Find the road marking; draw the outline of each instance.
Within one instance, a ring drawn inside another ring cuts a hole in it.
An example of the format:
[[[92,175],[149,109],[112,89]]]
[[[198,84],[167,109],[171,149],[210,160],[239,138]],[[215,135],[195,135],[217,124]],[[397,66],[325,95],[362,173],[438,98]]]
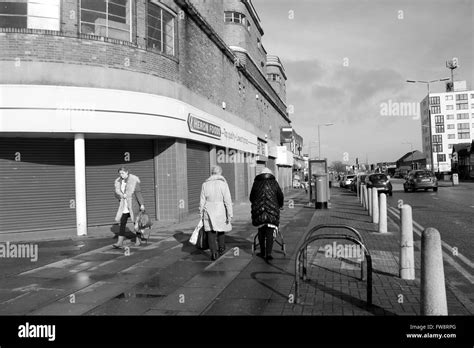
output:
[[[464,262],[472,268],[474,269],[474,262],[472,262],[467,258],[465,256],[458,252],[457,258],[458,257]],[[413,219],[413,225],[417,227],[420,231],[424,231],[425,227],[424,227],[415,221]],[[450,245],[442,240],[442,242],[441,240],[443,246],[450,251],[454,250],[453,249]],[[399,219],[400,217],[398,211],[394,208],[390,207],[389,209],[393,209],[394,213],[397,217]]]
[[[474,276],[473,276],[457,262],[445,251],[443,251],[443,255],[444,259],[463,275],[467,279],[474,285]],[[425,228],[419,224],[415,221],[413,221],[414,228],[413,230],[420,238]],[[473,269],[474,263],[458,252],[457,256]],[[399,219],[400,219],[400,216],[394,207],[389,207],[389,211]],[[454,249],[448,244],[442,240],[442,245],[450,251]]]

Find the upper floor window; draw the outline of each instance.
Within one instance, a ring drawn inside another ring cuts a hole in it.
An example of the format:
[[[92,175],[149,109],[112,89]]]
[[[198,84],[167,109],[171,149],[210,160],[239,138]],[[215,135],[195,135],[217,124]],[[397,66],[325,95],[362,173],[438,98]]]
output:
[[[435,124],[445,123],[444,122],[444,116],[442,115],[437,115],[439,116],[435,116]]]
[[[176,39],[175,31],[176,15],[160,6],[159,7],[155,1],[150,1],[148,9],[147,38],[147,46],[150,48],[156,49],[168,55],[175,55],[175,37]]]
[[[132,4],[132,0],[80,0],[81,14],[81,33],[91,35],[108,37],[124,41],[132,41],[131,34],[132,20],[131,22]]]
[[[460,130],[465,129],[469,129],[470,127],[469,128],[470,124],[468,123],[458,123],[457,125],[457,129]]]
[[[453,100],[453,96],[451,95],[446,95],[445,98],[446,101],[451,100]]]
[[[281,80],[281,76],[278,74],[274,73],[271,73],[267,74],[267,76],[268,80],[272,81],[276,81],[280,82]]]
[[[0,0],[0,27],[7,28],[22,28],[60,31],[60,0],[24,0],[8,1]]]
[[[447,120],[454,120],[454,115],[452,114],[448,114],[447,116]]]
[[[463,100],[468,100],[468,94],[466,93],[464,94],[457,94],[456,97],[456,101]]]
[[[459,110],[466,110],[470,107],[468,107],[468,103],[466,102],[464,103],[457,103],[456,105],[456,109]]]
[[[453,110],[454,108],[454,106],[452,105],[446,105],[446,110]]]
[[[431,113],[433,114],[437,114],[441,113],[441,107],[439,106],[431,106]]]
[[[469,119],[469,113],[459,113],[461,114],[457,114],[457,118],[458,120]]]
[[[246,16],[243,14],[238,12],[232,11],[225,11],[224,21],[228,23],[236,23],[240,24],[247,25]]]
[[[430,104],[433,105],[439,105],[440,103],[440,97],[438,96],[436,97],[430,97]]]

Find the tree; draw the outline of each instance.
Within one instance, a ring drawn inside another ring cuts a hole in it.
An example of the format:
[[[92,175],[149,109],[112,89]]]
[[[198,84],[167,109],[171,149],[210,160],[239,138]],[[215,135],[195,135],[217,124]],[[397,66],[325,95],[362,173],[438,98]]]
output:
[[[346,165],[344,164],[340,161],[335,161],[333,162],[332,162],[331,166],[334,170],[334,171],[338,173],[341,172],[346,172]]]

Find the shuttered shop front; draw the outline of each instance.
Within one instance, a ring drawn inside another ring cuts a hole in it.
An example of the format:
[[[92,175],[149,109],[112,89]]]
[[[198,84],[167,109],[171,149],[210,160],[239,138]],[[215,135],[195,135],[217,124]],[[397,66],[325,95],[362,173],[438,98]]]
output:
[[[129,169],[129,173],[138,176],[141,182],[141,189],[145,203],[146,211],[152,219],[156,219],[155,202],[155,184],[154,175],[153,144],[153,140],[106,140],[86,139],[86,176],[88,225],[90,226],[114,224],[119,202],[114,195],[114,180],[119,177],[118,170],[122,165]]]
[[[70,139],[11,138],[0,138],[0,233],[53,229],[70,228],[76,226],[75,204],[74,142]]]
[[[198,211],[199,207],[201,190],[203,182],[210,176],[210,154],[208,145],[190,141],[187,141],[187,172],[188,194],[188,208],[189,212],[193,212]]]

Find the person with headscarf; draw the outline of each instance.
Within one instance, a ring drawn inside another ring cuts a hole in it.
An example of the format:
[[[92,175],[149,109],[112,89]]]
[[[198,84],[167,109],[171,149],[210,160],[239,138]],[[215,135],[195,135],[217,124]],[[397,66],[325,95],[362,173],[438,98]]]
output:
[[[273,225],[278,227],[280,222],[280,210],[283,206],[284,198],[282,191],[271,170],[265,167],[261,173],[255,177],[250,196],[252,221],[253,226],[258,226],[258,238],[261,252],[256,255],[268,260],[273,260],[272,253],[274,228],[267,224]]]
[[[233,209],[230,191],[226,180],[222,175],[222,168],[219,166],[214,166],[211,171],[211,175],[202,185],[199,210],[203,223],[204,231],[208,232],[208,240],[211,253],[211,259],[214,260],[225,253],[225,232],[229,232],[232,228],[231,223],[233,216]]]

